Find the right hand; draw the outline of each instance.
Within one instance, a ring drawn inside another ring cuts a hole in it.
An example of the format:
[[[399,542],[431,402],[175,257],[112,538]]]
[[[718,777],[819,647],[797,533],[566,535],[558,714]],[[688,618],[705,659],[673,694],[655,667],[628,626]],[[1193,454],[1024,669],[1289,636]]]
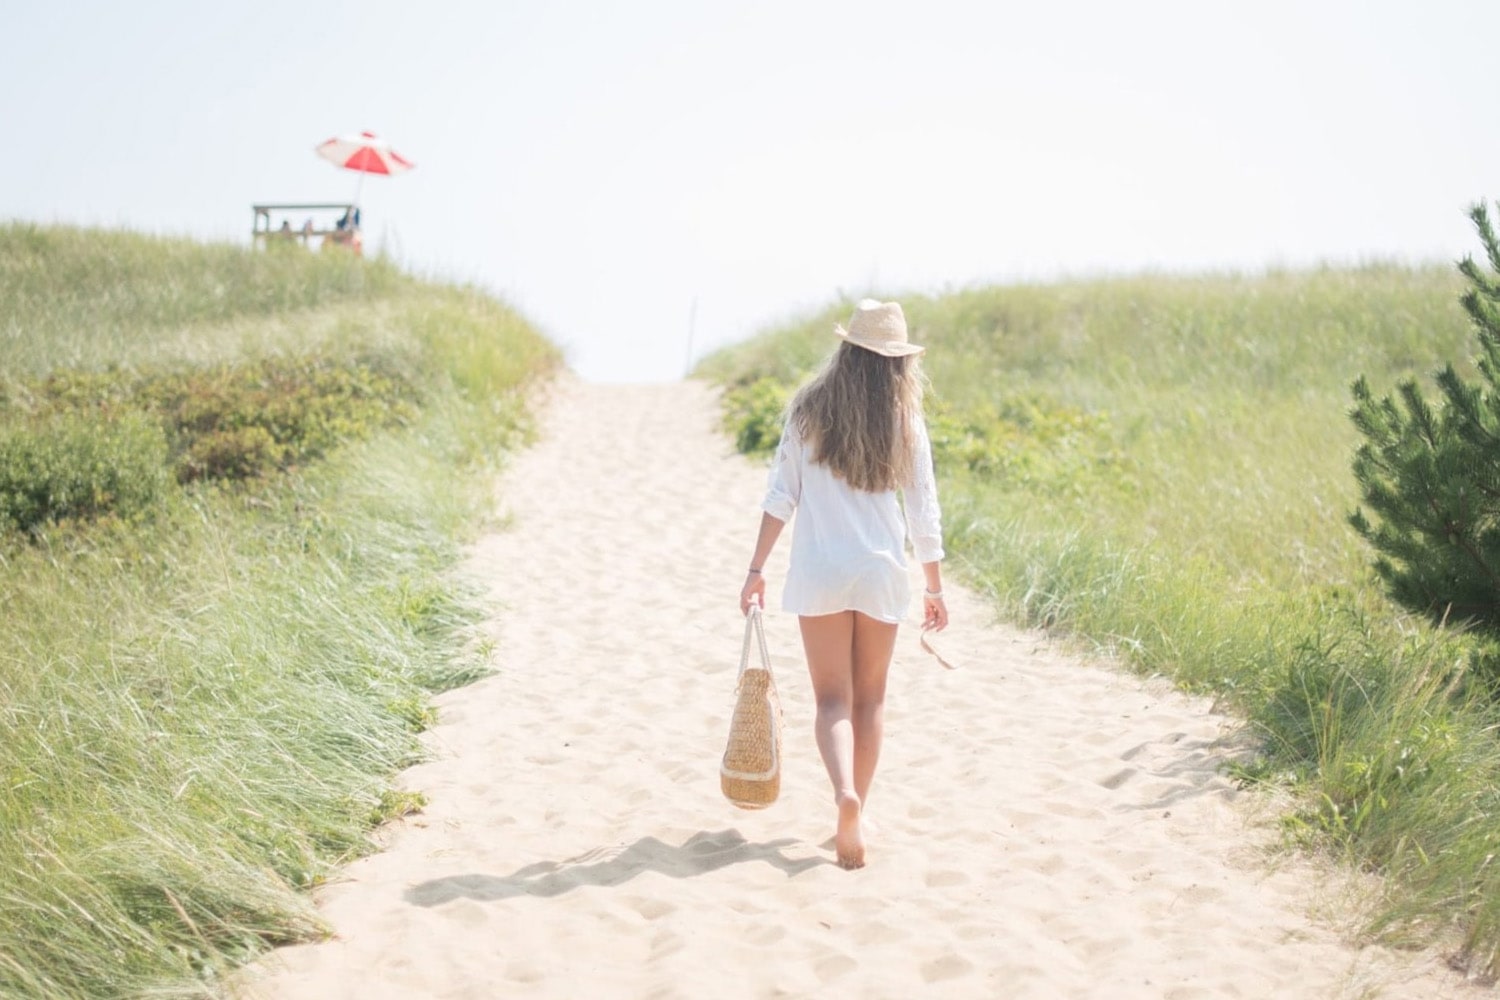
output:
[[[764,598],[766,586],[763,574],[759,573],[748,573],[739,599],[742,615],[748,615],[752,603],[756,603],[764,610]]]

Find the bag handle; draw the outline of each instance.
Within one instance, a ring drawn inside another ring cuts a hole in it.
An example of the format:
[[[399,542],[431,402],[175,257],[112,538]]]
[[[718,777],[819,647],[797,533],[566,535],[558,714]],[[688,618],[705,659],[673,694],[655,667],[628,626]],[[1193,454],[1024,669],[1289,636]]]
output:
[[[765,636],[761,608],[758,604],[752,603],[746,617],[746,628],[739,670],[741,676],[749,666],[752,636],[758,641],[761,666],[767,673],[771,674],[771,661]]]

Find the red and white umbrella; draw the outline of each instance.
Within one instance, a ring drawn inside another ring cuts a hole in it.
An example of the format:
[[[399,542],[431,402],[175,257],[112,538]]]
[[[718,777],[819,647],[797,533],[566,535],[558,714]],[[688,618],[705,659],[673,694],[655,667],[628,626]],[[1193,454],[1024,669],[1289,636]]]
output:
[[[365,174],[396,175],[413,169],[415,164],[398,154],[389,143],[369,131],[331,138],[315,147],[316,154],[343,168],[358,172],[360,177],[356,193],[355,204],[359,202],[359,194]]]
[[[396,153],[389,143],[366,130],[356,135],[346,135],[329,139],[317,146],[316,151],[319,155],[346,169],[372,174],[395,175],[414,168],[415,164]]]

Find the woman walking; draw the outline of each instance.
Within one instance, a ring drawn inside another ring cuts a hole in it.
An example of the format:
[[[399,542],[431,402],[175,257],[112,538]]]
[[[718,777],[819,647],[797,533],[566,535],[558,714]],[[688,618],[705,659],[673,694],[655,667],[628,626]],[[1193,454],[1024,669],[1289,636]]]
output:
[[[764,564],[786,523],[797,513],[782,609],[797,614],[817,706],[816,740],[833,786],[838,813],[835,847],[840,866],[862,868],[865,854],[861,817],[880,754],[886,681],[898,628],[910,603],[905,554],[908,537],[925,576],[923,629],[941,630],[948,622],[939,567],[944,554],[930,445],[922,411],[921,347],[910,343],[900,304],[861,300],[847,328],[834,328],[842,342],[819,374],[793,397],[769,479],[760,528],[739,603],[744,614],[753,602],[765,603]]]

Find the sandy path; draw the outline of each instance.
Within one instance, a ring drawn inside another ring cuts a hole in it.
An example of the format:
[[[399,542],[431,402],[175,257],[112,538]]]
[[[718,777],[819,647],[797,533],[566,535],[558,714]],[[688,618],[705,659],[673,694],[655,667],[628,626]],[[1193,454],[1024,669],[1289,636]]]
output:
[[[717,758],[729,714],[742,625],[734,605],[765,475],[718,436],[712,392],[701,385],[593,386],[564,381],[545,412],[543,441],[516,459],[499,488],[511,525],[477,544],[468,565],[494,599],[498,675],[440,698],[441,722],[429,736],[437,757],[403,779],[431,797],[427,812],[389,830],[387,850],[356,863],[318,899],[337,936],[323,943],[280,950],[248,971],[246,993],[276,1000],[403,997],[546,998],[923,997],[1292,998],[1446,996],[1469,992],[1432,959],[1350,947],[1307,913],[1314,900],[1305,871],[1264,869],[1255,850],[1266,836],[1246,821],[1253,803],[1217,774],[1227,722],[1200,700],[1062,656],[1033,634],[991,624],[980,601],[952,585],[953,625],[940,647],[961,669],[947,673],[917,649],[914,630],[903,629],[890,682],[887,747],[869,807],[875,825],[868,869],[850,874],[831,863],[831,795],[816,750],[794,619],[773,609],[766,619],[788,723],[783,799],[764,813],[737,812],[717,792]],[[786,539],[768,567],[774,596],[785,573]]]

